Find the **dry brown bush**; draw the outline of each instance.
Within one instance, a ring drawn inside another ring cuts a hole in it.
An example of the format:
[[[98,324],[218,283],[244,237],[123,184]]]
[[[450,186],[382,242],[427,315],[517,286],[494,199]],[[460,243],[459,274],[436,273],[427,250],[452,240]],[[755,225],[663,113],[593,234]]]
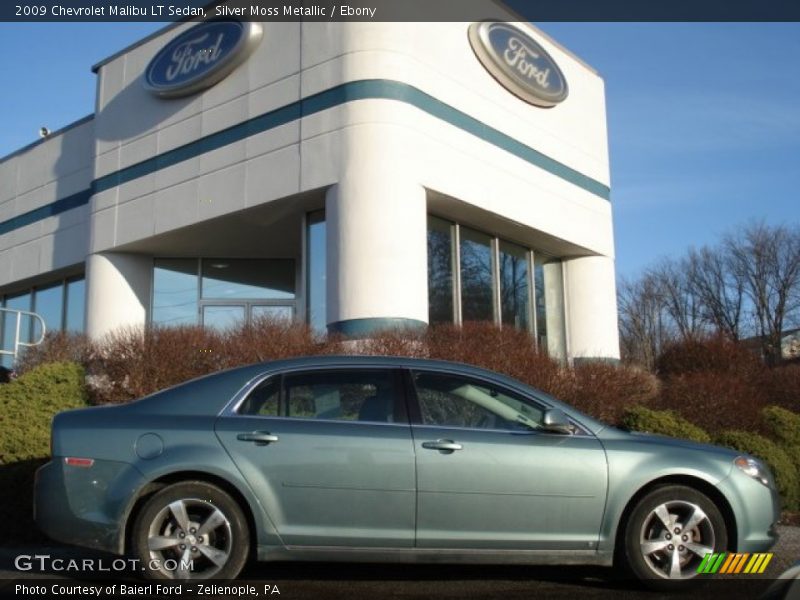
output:
[[[177,327],[121,328],[93,345],[93,351],[89,363],[89,385],[92,402],[99,404],[125,402],[226,367],[225,358],[217,351],[220,347],[220,336],[217,332],[194,326],[175,326]]]
[[[89,373],[90,394],[94,403],[116,403],[128,401],[193,378],[230,367],[291,357],[324,354],[364,354],[429,358],[462,362],[506,374],[573,404],[578,408],[603,419],[617,422],[625,408],[634,404],[647,404],[656,393],[657,385],[653,376],[633,368],[600,363],[586,363],[572,369],[538,351],[529,333],[511,328],[500,329],[490,323],[470,322],[460,327],[448,324],[432,326],[423,331],[391,330],[378,333],[367,340],[347,340],[333,335],[321,340],[304,324],[261,319],[221,333],[196,326],[133,328],[118,330],[99,342],[89,343],[84,336],[54,337],[44,346],[29,354],[31,364],[69,359],[83,364]]]
[[[572,371],[575,379],[574,394],[562,399],[586,413],[610,423],[620,424],[626,410],[634,406],[649,405],[659,394],[659,381],[653,374],[634,366],[618,365],[596,361],[591,361],[577,364]]]
[[[324,344],[306,324],[281,319],[277,320],[266,317],[253,320],[251,324],[246,324],[224,331],[217,340],[218,344],[214,350],[220,358],[221,364],[225,368],[298,356],[304,356],[324,353]]]
[[[662,392],[656,404],[657,408],[674,410],[685,418],[713,434],[729,429],[756,431],[763,431],[763,424],[759,413],[768,403],[767,395],[757,379],[749,378],[745,375],[727,372],[703,371],[673,376],[663,382]]]
[[[748,378],[758,378],[763,374],[766,368],[757,354],[742,346],[742,344],[721,336],[703,339],[686,340],[669,345],[661,354],[656,361],[656,368],[659,375],[665,378],[699,372],[731,373]]]
[[[23,374],[42,364],[61,362],[74,362],[86,366],[92,353],[92,345],[86,335],[68,332],[48,332],[42,344],[28,348],[22,353],[15,367],[18,374]]]
[[[800,363],[795,363],[769,369],[765,374],[763,379],[764,391],[768,398],[768,402],[782,407],[800,414]]]
[[[476,322],[467,322],[460,327],[448,324],[438,325],[429,328],[425,333],[424,340],[430,358],[468,363],[513,377],[556,396],[563,396],[571,387],[571,383],[560,363],[543,353],[538,352],[529,333],[513,328],[500,329],[490,323]]]

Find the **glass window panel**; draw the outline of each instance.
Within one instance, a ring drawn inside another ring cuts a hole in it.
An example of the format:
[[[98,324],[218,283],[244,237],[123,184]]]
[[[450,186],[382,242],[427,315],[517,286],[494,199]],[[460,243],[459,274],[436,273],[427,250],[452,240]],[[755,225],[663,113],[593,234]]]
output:
[[[483,383],[448,374],[418,372],[414,375],[415,385],[423,424],[445,427],[463,427],[483,429],[523,430],[536,429],[539,425],[544,412],[540,409],[516,396],[491,387]]]
[[[153,296],[151,321],[155,324],[170,325],[197,324],[198,306],[198,259],[156,259],[154,263]]]
[[[290,259],[203,259],[203,265],[201,298],[209,299],[295,299],[295,270],[294,261]]]
[[[326,274],[327,268],[326,251],[327,237],[325,215],[324,211],[317,211],[308,215],[307,247],[307,265],[308,323],[314,331],[321,332],[326,331],[327,319],[326,308],[327,286]]]
[[[558,358],[566,358],[566,344],[564,314],[562,266],[560,261],[536,256],[535,263],[536,314],[537,342],[540,348],[545,349],[552,356]]]
[[[258,305],[251,306],[251,320],[264,319],[268,319],[278,321],[291,321],[294,316],[294,311],[292,306],[280,306]]]
[[[502,324],[529,330],[530,322],[530,306],[528,262],[528,251],[524,248],[501,240],[499,247],[500,295]]]
[[[462,227],[460,231],[461,305],[462,321],[487,320],[494,320],[492,282],[491,237],[485,234]]]
[[[207,305],[203,307],[203,326],[207,328],[211,328],[219,330],[229,329],[240,325],[244,322],[245,316],[245,305],[239,305],[228,306],[220,305]]]
[[[62,283],[56,285],[44,288],[39,288],[35,290],[34,301],[35,312],[44,319],[46,332],[56,332],[61,330],[62,323],[64,287]],[[38,340],[41,335],[41,324],[38,319],[34,319],[33,328],[33,339]]]
[[[381,370],[368,371],[326,372],[316,372],[293,375],[289,375],[284,378],[285,396],[287,403],[287,417],[379,422],[393,422],[395,393],[390,372]]]
[[[85,279],[81,278],[67,281],[66,286],[66,300],[65,323],[64,327],[66,331],[83,333],[85,329]]]
[[[279,415],[280,377],[274,377],[258,385],[256,389],[252,391],[238,409],[238,414],[262,416],[273,416],[277,417]]]
[[[435,217],[428,217],[427,246],[429,307],[429,323],[446,322],[453,322],[454,318],[453,303],[453,271],[452,223]]]
[[[4,313],[3,326],[3,342],[2,346],[3,350],[13,351],[15,347],[17,315],[17,313]],[[31,311],[31,293],[25,293],[12,296],[7,296],[5,308],[18,310]],[[21,315],[20,320],[20,331],[19,342],[29,342],[31,338],[32,326],[33,319],[27,315]]]

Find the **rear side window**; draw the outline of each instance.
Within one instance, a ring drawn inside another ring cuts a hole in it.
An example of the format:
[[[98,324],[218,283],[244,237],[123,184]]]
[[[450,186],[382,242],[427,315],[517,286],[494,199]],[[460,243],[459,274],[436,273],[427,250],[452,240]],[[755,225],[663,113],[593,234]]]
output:
[[[280,377],[272,377],[259,384],[248,396],[240,406],[238,412],[240,414],[255,416],[279,416],[280,384]]]
[[[397,421],[405,421],[404,417],[397,420],[396,409],[398,404],[394,373],[387,370],[359,370],[313,371],[278,376],[263,382],[253,390],[239,408],[239,414],[258,416],[280,416],[294,418],[393,423]]]
[[[284,378],[284,386],[287,412],[286,416],[300,418],[360,421],[394,422],[395,397],[393,379],[389,371],[360,371],[332,372],[313,372],[295,375],[289,375]]]

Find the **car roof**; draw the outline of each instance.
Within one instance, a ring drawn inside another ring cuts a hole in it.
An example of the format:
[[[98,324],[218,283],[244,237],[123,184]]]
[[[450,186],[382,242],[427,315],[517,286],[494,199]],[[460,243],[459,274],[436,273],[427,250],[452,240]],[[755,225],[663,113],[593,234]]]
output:
[[[481,378],[522,393],[532,395],[552,406],[563,410],[593,432],[597,433],[607,425],[586,415],[540,390],[514,378],[470,364],[434,359],[396,356],[358,355],[317,355],[282,359],[243,366],[213,373],[158,392],[130,405],[149,413],[194,414],[217,414],[241,390],[254,379],[294,369],[351,367],[358,366],[433,370],[460,374]]]

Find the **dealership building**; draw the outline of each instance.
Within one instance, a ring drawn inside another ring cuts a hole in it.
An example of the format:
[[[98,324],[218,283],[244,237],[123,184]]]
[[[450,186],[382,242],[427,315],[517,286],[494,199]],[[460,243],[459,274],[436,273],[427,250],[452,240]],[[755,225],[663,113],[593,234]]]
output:
[[[570,360],[619,357],[604,85],[596,71],[530,24],[500,20],[469,23],[287,22],[187,21],[171,25],[93,66],[98,83],[94,113],[0,160],[0,299],[3,308],[36,312],[49,330],[83,331],[96,339],[122,326],[195,324],[222,328],[263,316],[304,320],[316,329],[358,338],[388,327],[425,327],[428,323],[482,321],[529,330],[536,343],[553,355]],[[5,351],[16,346],[16,312],[4,312],[2,338]],[[39,320],[22,315],[18,341],[29,342],[39,336]]]

